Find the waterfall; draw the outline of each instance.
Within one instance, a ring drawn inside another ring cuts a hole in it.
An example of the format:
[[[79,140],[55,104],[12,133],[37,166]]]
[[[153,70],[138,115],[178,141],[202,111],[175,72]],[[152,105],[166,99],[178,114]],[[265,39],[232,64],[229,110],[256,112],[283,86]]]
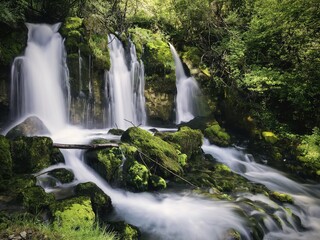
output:
[[[127,62],[126,53],[120,40],[119,40],[113,35],[108,35],[111,63],[111,69],[106,75],[106,93],[108,105],[107,110],[108,116],[107,127],[116,127],[125,129],[133,125],[145,124],[146,122],[145,102],[144,95],[144,67],[142,62],[137,60],[136,52],[134,44],[130,41],[130,58],[129,65]]]
[[[12,121],[24,118],[29,115],[34,115],[40,118],[45,124],[51,132],[62,128],[67,122],[67,118],[68,106],[70,102],[69,94],[68,71],[66,64],[66,56],[63,39],[58,32],[60,24],[51,25],[43,24],[27,24],[28,30],[28,41],[24,56],[18,57],[14,60],[11,72],[11,101],[10,105]]]
[[[182,122],[187,122],[191,120],[195,117],[199,115],[200,110],[199,105],[199,97],[201,96],[201,92],[199,87],[196,81],[193,77],[187,77],[185,72],[181,61],[178,54],[173,46],[170,43],[170,48],[175,62],[176,82],[177,93],[176,100],[176,123],[178,124]]]

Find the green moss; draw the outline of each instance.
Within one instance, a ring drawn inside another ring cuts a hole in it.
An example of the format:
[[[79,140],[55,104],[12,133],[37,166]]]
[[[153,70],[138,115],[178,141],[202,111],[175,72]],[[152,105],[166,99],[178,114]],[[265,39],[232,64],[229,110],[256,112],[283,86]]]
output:
[[[275,191],[276,192],[271,192],[270,194],[270,198],[283,203],[293,203],[293,199],[292,196],[289,195],[284,193],[277,192]]]
[[[12,175],[12,167],[13,167],[11,155],[10,150],[10,142],[4,136],[0,135],[0,176],[0,180],[5,179],[9,179]]]
[[[263,133],[262,131],[262,136],[264,140],[268,143],[274,144],[278,141],[278,137],[272,132],[264,131]]]
[[[114,148],[106,148],[102,149],[90,150],[85,153],[85,159],[89,166],[93,168],[98,174],[109,182],[113,182],[119,180],[120,172],[120,167],[122,163],[123,159],[123,157],[122,153],[120,149],[116,147],[112,147]],[[100,143],[104,143],[107,141],[105,140],[95,140],[91,143],[93,144]]]
[[[124,130],[120,129],[111,129],[108,131],[108,135],[109,134],[120,136],[123,134]]]
[[[54,177],[60,181],[62,183],[69,183],[73,181],[74,180],[74,176],[73,172],[70,171],[66,169],[61,168],[63,169],[56,169],[49,172],[49,175]]]
[[[38,214],[39,213],[43,210],[47,209],[51,203],[52,204],[55,200],[55,198],[53,194],[49,194],[44,191],[44,189],[38,186],[34,186],[23,189],[22,192],[23,206],[29,211],[34,214]]]
[[[217,122],[215,122],[212,124],[204,130],[204,136],[209,139],[210,143],[219,145],[220,146],[226,146],[230,145],[230,135],[222,128],[220,126]]]
[[[67,199],[51,205],[51,209],[53,214],[54,219],[53,224],[54,229],[62,231],[69,231],[71,230],[78,231],[79,229],[92,228],[94,224],[95,219],[95,215],[92,208],[90,198],[86,197],[76,197],[78,198]]]
[[[18,173],[35,173],[45,168],[50,166],[54,162],[52,158],[53,150],[52,144],[53,144],[51,139],[47,137],[20,137],[11,142],[11,151],[14,171]]]
[[[118,222],[116,222],[110,223],[111,229],[116,232],[117,232],[121,240],[136,240],[140,239],[140,233],[137,227],[134,226],[126,223],[122,221]]]
[[[151,175],[149,180],[150,182],[150,186],[151,184],[152,189],[157,190],[162,190],[166,188],[167,186],[166,181],[162,178],[156,175]]]
[[[187,155],[189,160],[193,155],[195,155],[201,153],[201,149],[203,136],[200,130],[194,130],[186,126],[182,126],[177,132],[173,133],[165,133],[155,134],[160,137],[164,140],[170,143],[177,144],[181,147],[179,149],[182,153]]]
[[[231,170],[227,165],[223,164],[216,164],[215,167],[216,171],[221,172],[225,172],[230,173],[231,171]]]
[[[95,58],[96,62],[98,68],[106,70],[109,70],[110,68],[111,63],[110,62],[110,58],[108,44],[108,40],[107,35],[102,35],[95,34],[91,35],[88,41],[88,45],[92,53]]]
[[[128,185],[134,188],[134,190],[139,191],[144,191],[148,190],[149,186],[148,183],[150,174],[149,171],[145,165],[143,165],[136,161],[134,161],[128,169],[127,174],[126,181]]]
[[[105,221],[112,210],[113,209],[112,205],[111,198],[107,195],[99,188],[93,183],[92,182],[88,182],[86,183],[82,183],[76,186],[75,191],[76,195],[79,196],[89,196],[92,204],[92,207],[96,217],[99,222],[103,222]]]
[[[178,159],[179,161],[178,153],[175,148],[168,143],[146,131],[137,127],[133,127],[126,130],[121,137],[121,141],[129,143],[140,149],[145,156],[142,156],[144,161],[148,166],[148,168],[156,167],[156,171],[155,174],[165,177],[171,175],[165,169],[154,162],[154,160],[166,168],[176,173],[182,173],[182,169],[180,165]]]

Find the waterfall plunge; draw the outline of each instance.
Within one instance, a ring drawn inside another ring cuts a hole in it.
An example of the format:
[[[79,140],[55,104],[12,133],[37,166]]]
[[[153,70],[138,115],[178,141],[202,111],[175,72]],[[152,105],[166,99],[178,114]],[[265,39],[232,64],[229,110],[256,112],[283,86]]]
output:
[[[173,46],[170,43],[170,48],[174,59],[176,70],[175,69],[176,75],[176,85],[177,89],[176,104],[176,123],[178,124],[182,122],[187,122],[193,119],[194,117],[199,115],[199,97],[201,94],[201,92],[196,81],[193,77],[187,77],[184,71],[183,66],[178,54]]]
[[[133,125],[146,124],[145,100],[144,97],[144,67],[142,62],[137,60],[136,52],[134,44],[130,41],[130,64],[127,63],[126,54],[122,44],[115,36],[109,34],[108,38],[111,61],[111,69],[106,75],[106,93],[108,104],[107,110],[108,116],[107,127],[117,127],[123,129],[130,127],[132,122]]]
[[[67,122],[67,107],[69,100],[69,94],[65,94],[68,90],[68,70],[66,64],[65,50],[62,37],[58,32],[60,24],[51,25],[43,24],[27,24],[28,30],[28,41],[24,56],[15,58],[12,68],[11,85],[11,104],[12,120],[22,119],[30,115],[34,115],[40,118],[45,124],[51,132],[61,129]]]

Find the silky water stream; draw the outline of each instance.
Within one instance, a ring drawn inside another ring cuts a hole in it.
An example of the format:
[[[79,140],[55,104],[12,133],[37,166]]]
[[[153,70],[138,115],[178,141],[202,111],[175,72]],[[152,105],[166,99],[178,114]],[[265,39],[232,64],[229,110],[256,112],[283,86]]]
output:
[[[107,194],[111,197],[114,208],[114,220],[123,220],[138,227],[142,231],[144,239],[171,239],[210,240],[231,239],[230,230],[238,231],[242,239],[317,239],[320,232],[320,185],[303,184],[297,183],[289,178],[283,173],[261,164],[255,162],[253,156],[236,148],[222,148],[204,143],[203,148],[204,153],[212,155],[216,161],[226,164],[236,173],[241,175],[251,181],[262,184],[271,190],[287,193],[293,196],[294,203],[280,205],[263,195],[255,195],[251,193],[234,193],[236,199],[231,201],[209,199],[195,193],[191,189],[180,190],[172,189],[155,193],[135,193],[113,188],[89,167],[85,163],[83,157],[83,150],[62,150],[65,160],[65,164],[60,164],[49,168],[66,168],[74,172],[76,178],[72,183],[66,184],[59,183],[54,187],[42,186],[48,191],[61,191],[79,183],[89,181],[93,182]],[[68,103],[67,99],[68,85],[65,80],[68,71],[65,66],[65,62],[63,40],[57,32],[58,25],[29,25],[29,32],[28,45],[25,56],[16,58],[13,68],[13,99],[12,106],[15,118],[24,118],[31,114],[40,117],[48,127],[51,133],[50,137],[57,143],[88,143],[93,139],[102,137],[107,139],[118,140],[120,138],[107,133],[109,129],[83,129],[68,125],[67,120]],[[112,112],[112,104],[118,106],[120,112],[114,113],[112,120],[109,126],[117,125],[127,127],[125,119],[138,124],[146,122],[143,106],[144,99],[130,92],[122,98],[116,95],[110,95],[111,103],[109,108]],[[126,79],[125,85],[137,93],[143,88],[143,83],[132,85],[130,71],[138,67],[118,68],[114,66],[110,73],[108,94],[116,94],[126,88],[112,84],[120,84],[118,79]],[[125,64],[121,44],[115,40],[110,46],[112,61],[121,61]],[[125,108],[131,105],[130,109],[122,112],[121,101],[126,98],[129,104],[124,104]],[[133,113],[135,108],[139,110],[139,117],[135,117]],[[137,66],[137,60],[132,56],[132,66]],[[141,73],[132,75],[141,77]],[[50,90],[46,94],[47,86]]]

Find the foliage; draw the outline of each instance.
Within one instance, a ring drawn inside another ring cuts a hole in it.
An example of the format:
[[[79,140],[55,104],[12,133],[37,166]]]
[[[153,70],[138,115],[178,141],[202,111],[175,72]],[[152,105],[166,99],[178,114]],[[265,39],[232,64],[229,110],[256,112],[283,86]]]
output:
[[[1,165],[0,172],[0,180],[10,178],[12,175],[12,161],[10,149],[10,143],[4,136],[0,135],[0,167]]]

